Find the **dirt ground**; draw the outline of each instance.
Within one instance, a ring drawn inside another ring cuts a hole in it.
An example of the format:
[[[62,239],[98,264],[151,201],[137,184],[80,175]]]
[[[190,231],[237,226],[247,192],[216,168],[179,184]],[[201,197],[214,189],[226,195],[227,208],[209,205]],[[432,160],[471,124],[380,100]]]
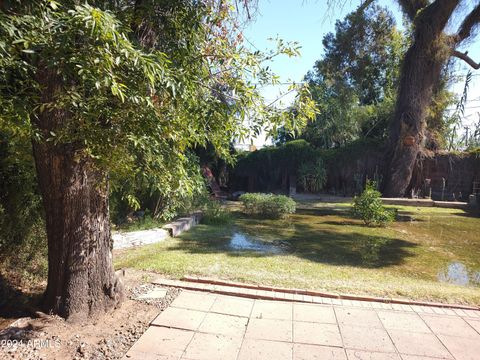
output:
[[[140,295],[145,293],[155,287],[149,283],[155,275],[150,273],[126,269],[124,283],[126,291],[126,298],[121,307],[90,322],[77,324],[71,324],[58,317],[44,314],[31,309],[32,316],[21,317],[15,320],[15,315],[3,320],[0,324],[0,359],[20,359],[24,360],[51,359],[67,360],[76,359],[93,359],[97,360],[122,358],[126,352],[143,333],[152,319],[160,312],[167,307],[179,293],[178,289],[169,289],[165,298],[158,300],[134,300]],[[8,328],[7,321],[11,324]]]

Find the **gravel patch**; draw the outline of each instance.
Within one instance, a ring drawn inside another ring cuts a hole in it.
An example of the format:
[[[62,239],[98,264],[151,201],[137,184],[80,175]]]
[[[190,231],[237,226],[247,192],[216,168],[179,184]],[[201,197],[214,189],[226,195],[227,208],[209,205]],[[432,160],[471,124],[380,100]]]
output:
[[[10,327],[0,332],[0,359],[44,360],[52,359],[85,360],[83,359],[100,360],[120,359],[143,333],[145,332],[154,316],[168,307],[173,300],[177,297],[181,290],[174,288],[168,288],[165,298],[146,299],[138,300],[137,297],[159,287],[152,284],[144,284],[128,289],[127,294],[127,299],[122,307],[114,311],[111,315],[92,324],[80,325],[71,325],[59,317],[45,315],[41,318],[24,318],[17,321],[16,327]]]

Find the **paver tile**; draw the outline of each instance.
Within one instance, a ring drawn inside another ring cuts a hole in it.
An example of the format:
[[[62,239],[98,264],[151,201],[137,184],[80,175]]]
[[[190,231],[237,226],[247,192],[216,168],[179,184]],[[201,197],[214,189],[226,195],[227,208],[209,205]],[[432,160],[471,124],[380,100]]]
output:
[[[282,302],[274,302],[270,301],[256,300],[254,304],[251,316],[252,318],[267,319],[273,319],[292,320],[292,313],[293,307],[292,303]]]
[[[412,355],[436,357],[440,358],[453,359],[443,344],[439,341],[435,335],[423,333],[416,333],[398,330],[388,330],[389,333],[396,347],[401,354]]]
[[[220,295],[216,299],[210,311],[224,314],[240,316],[249,317],[255,300],[250,299],[240,298],[228,296],[224,296]]]
[[[422,315],[422,317],[427,324],[435,334],[449,335],[453,336],[457,336],[471,338],[476,338],[480,343],[480,335],[463,319],[459,317],[444,316]]]
[[[431,307],[414,306],[407,312],[403,310],[389,310],[382,306],[371,307],[369,302],[359,302],[363,307],[351,307],[248,299],[230,296],[208,294],[183,290],[172,305],[157,316],[149,328],[129,351],[124,359],[135,360],[242,360],[273,359],[304,360],[308,359],[373,360],[418,360],[451,359],[461,360],[480,359],[480,318],[476,318],[477,312],[443,309],[442,315],[435,313]]]
[[[302,321],[324,323],[331,323],[335,324],[336,320],[335,313],[332,306],[303,304],[294,303],[293,308],[293,319],[297,321]]]
[[[156,299],[161,299],[165,297],[167,293],[167,289],[165,288],[154,288],[154,289],[147,292],[138,296],[137,299],[143,300]]]
[[[180,357],[193,337],[194,332],[190,331],[181,330],[162,327],[151,326],[147,330],[133,346],[127,354],[128,356],[132,352],[138,355],[143,354],[164,355],[173,358],[180,358]]]
[[[433,314],[436,312],[434,312],[432,307],[426,306],[421,305],[423,306],[421,306],[422,312],[423,313],[428,313]]]
[[[469,318],[465,319],[480,335],[480,318],[479,320],[473,319],[467,319]]]
[[[419,332],[432,333],[428,327],[425,323],[420,316],[415,313],[409,313],[389,311],[379,311],[378,315],[383,324],[385,328],[390,329],[406,330],[407,331]]]
[[[216,295],[205,293],[187,291],[183,290],[176,299],[172,302],[171,307],[176,307],[189,309],[203,311],[209,311],[215,300]]]
[[[296,343],[301,343],[319,345],[342,346],[342,339],[337,324],[326,324],[306,322],[299,322],[293,321],[293,341]]]
[[[445,313],[444,309],[437,307],[433,307],[434,313],[438,315],[446,315],[446,311]]]
[[[301,344],[293,344],[293,360],[347,360],[344,348],[324,346]]]
[[[196,333],[187,348],[183,357],[184,358],[192,360],[235,360],[239,352],[242,342],[242,338],[212,334]]]
[[[357,325],[361,326],[370,327],[383,328],[382,324],[375,310],[371,309],[357,308],[350,308],[334,307],[339,324],[353,325]]]
[[[169,307],[157,316],[152,322],[153,325],[170,327],[189,330],[196,330],[199,326],[207,313],[195,310],[183,309],[181,308]]]
[[[468,316],[469,317],[473,318],[478,319],[480,318],[480,311],[476,310],[471,310],[465,309],[464,311]]]
[[[251,318],[248,324],[245,336],[247,338],[259,339],[268,340],[285,341],[292,342],[292,322],[287,320],[265,319],[253,319]]]
[[[246,327],[248,322],[248,318],[222,314],[212,313],[208,313],[205,317],[203,321],[198,329],[199,332],[213,333],[223,335],[238,337],[243,337],[245,333]]]
[[[272,341],[261,340],[255,339],[245,339],[241,347],[239,355],[238,360],[258,360],[262,359],[281,360],[292,360],[292,343]]]
[[[453,309],[455,313],[459,316],[463,317],[465,316],[469,316],[461,309],[457,309],[455,308]]]
[[[357,325],[349,326],[351,325],[341,325],[340,330],[342,335],[345,348],[350,349],[383,352],[395,352],[395,349],[391,340],[386,331],[380,328],[370,328],[360,327]]]
[[[373,307],[371,303],[372,302],[366,301],[360,301],[360,305],[365,308],[373,308]]]
[[[438,337],[451,353],[457,360],[478,360],[480,357],[480,341],[474,339],[468,338],[464,338],[451,336],[439,335]]]
[[[453,310],[448,308],[444,308],[443,311],[446,313],[444,314],[456,316],[456,314]]]
[[[388,353],[374,352],[354,350],[346,350],[347,354],[349,360],[401,360],[400,356],[398,354],[394,353]]]

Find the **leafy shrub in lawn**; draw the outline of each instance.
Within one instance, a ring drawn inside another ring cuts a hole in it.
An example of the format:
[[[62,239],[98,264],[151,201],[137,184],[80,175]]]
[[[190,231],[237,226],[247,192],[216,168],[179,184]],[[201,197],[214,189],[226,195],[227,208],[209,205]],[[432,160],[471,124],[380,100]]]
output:
[[[208,225],[216,225],[225,224],[230,222],[232,218],[230,212],[224,208],[222,206],[220,202],[216,200],[209,200],[205,205],[203,210],[203,214],[201,222]]]
[[[290,214],[295,213],[296,209],[296,205],[295,201],[288,197],[283,195],[279,195],[258,193],[248,193],[240,196],[239,200],[243,203],[244,209],[247,214],[265,218],[282,218],[287,216]]]
[[[367,181],[366,187],[360,196],[355,196],[353,204],[353,214],[364,221],[366,225],[374,227],[382,226],[383,227],[395,220],[396,210],[391,210],[384,207],[380,198],[381,194],[376,188],[375,182],[371,181]]]

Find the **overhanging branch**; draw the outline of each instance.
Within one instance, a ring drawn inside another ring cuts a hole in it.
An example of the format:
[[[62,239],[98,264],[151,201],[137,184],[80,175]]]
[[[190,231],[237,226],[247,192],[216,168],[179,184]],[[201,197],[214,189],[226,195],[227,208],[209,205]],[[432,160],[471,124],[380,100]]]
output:
[[[478,4],[467,16],[463,21],[459,28],[458,32],[457,33],[457,44],[470,37],[473,28],[480,23],[480,4]]]
[[[452,55],[464,61],[473,68],[477,70],[480,69],[480,63],[476,63],[473,59],[468,56],[468,52],[463,53],[459,51],[455,50],[453,50]]]
[[[413,21],[418,11],[424,8],[429,5],[429,4],[428,0],[400,0],[398,1],[402,9],[411,21]]]
[[[357,10],[357,12],[362,12],[372,4],[375,0],[366,0],[364,1],[363,1]]]

